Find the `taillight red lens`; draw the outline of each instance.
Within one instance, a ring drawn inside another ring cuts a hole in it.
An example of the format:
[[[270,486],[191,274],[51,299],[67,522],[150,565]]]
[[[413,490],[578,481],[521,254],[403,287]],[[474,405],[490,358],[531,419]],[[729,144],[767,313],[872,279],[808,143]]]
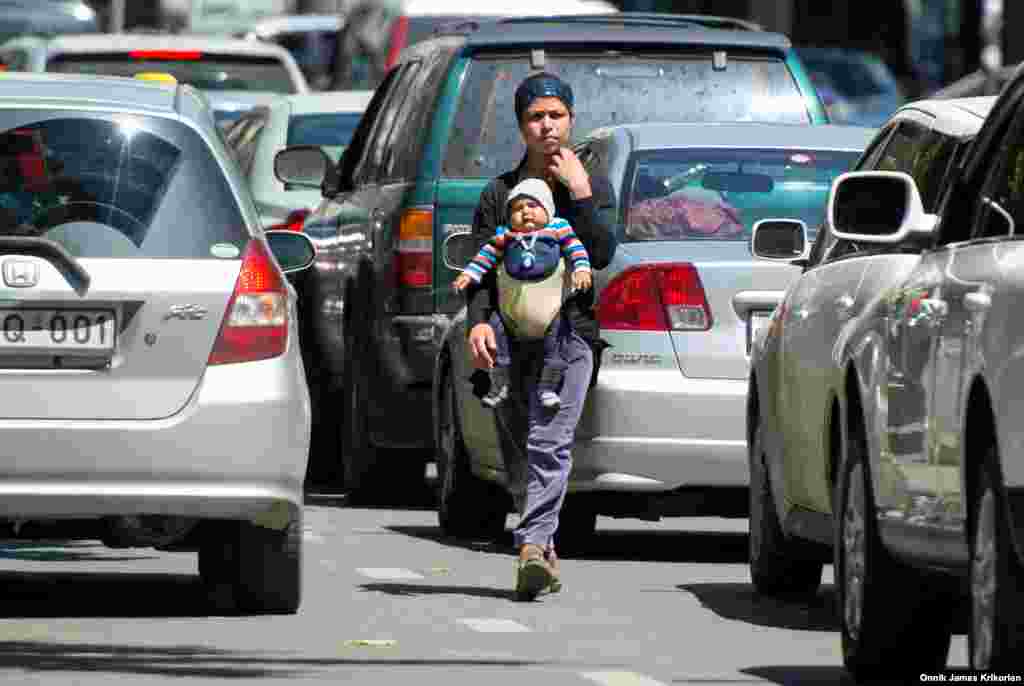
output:
[[[601,329],[635,331],[663,331],[708,330],[711,326],[711,312],[696,268],[689,263],[639,265],[629,268],[613,279],[602,292],[597,308],[597,315]]]
[[[420,207],[406,210],[400,218],[399,237],[396,248],[394,265],[398,284],[405,287],[431,287],[433,280],[433,207]]]
[[[263,242],[253,238],[243,254],[242,265],[219,332],[208,361],[212,365],[254,361],[276,357],[284,353],[287,346],[288,318],[288,294],[285,282]]]
[[[129,51],[129,56],[134,59],[166,60],[181,61],[200,60],[202,57],[202,51],[184,50],[133,50]]]
[[[288,230],[297,232],[301,232],[306,218],[311,214],[311,210],[307,209],[297,209],[290,212],[287,216],[284,222],[267,227],[268,230]]]

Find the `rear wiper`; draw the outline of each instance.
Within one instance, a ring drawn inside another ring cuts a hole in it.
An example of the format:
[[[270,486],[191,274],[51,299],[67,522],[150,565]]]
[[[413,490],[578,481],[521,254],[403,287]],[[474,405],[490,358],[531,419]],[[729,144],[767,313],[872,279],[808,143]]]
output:
[[[33,256],[47,260],[56,267],[79,296],[83,295],[88,290],[91,279],[90,275],[74,256],[69,253],[62,245],[46,238],[25,236],[0,236],[0,253],[14,253],[22,255]]]

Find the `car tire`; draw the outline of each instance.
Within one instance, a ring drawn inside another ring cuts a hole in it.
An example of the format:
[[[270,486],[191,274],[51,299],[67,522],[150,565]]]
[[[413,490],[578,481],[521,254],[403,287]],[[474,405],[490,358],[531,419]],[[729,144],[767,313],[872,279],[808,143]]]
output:
[[[1024,595],[1018,585],[1023,571],[1016,557],[1004,507],[996,486],[998,455],[994,445],[989,450],[984,464],[978,466],[970,514],[970,623],[968,633],[968,652],[971,669],[992,672],[1009,671],[1020,666],[1019,641],[1024,640]]]
[[[824,563],[817,558],[811,545],[785,535],[778,517],[763,447],[762,427],[760,423],[755,430],[749,453],[750,478],[749,489],[750,510],[749,525],[749,564],[752,583],[758,594],[769,596],[814,595],[820,586]]]
[[[570,556],[582,554],[589,550],[593,542],[597,526],[597,511],[590,501],[585,496],[577,495],[567,495],[559,515],[559,523],[554,538],[555,549],[561,555],[566,555]]]
[[[246,612],[265,614],[293,614],[297,612],[301,603],[302,531],[302,517],[296,517],[282,530],[261,527],[248,522],[242,522],[239,527],[239,538],[237,560],[236,598],[239,609]]]
[[[951,638],[956,596],[946,579],[929,576],[897,562],[883,546],[879,534],[867,457],[866,438],[863,429],[852,429],[848,434],[847,453],[839,479],[835,527],[834,564],[844,666],[856,681],[884,678],[890,679],[939,671],[946,667]]]
[[[438,407],[435,448],[438,473],[438,517],[441,530],[447,536],[497,541],[504,533],[508,510],[508,495],[498,486],[481,479],[472,473],[469,462],[469,456],[463,441],[451,365],[445,351],[439,381]]]

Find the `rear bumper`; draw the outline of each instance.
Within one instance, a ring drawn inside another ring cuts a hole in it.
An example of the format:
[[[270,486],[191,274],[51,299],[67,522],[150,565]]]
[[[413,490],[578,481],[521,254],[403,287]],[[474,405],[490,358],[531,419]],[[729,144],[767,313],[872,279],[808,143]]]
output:
[[[210,367],[187,405],[170,419],[147,421],[0,421],[0,516],[8,518],[72,518],[132,514],[156,514],[208,518],[256,519],[281,510],[283,505],[301,508],[309,442],[310,420],[309,397],[297,346],[291,346],[285,356],[267,361]]]
[[[573,453],[574,466],[569,490],[650,493],[670,491],[685,487],[745,487],[750,483],[745,430],[747,380],[711,380],[686,378],[677,372],[624,370],[604,367],[600,371],[598,384],[590,392]]]

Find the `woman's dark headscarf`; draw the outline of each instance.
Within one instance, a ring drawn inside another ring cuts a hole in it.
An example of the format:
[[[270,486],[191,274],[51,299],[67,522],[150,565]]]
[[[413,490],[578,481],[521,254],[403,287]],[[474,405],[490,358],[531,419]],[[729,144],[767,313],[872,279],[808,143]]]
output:
[[[522,115],[535,99],[545,97],[554,97],[561,100],[572,115],[574,107],[574,97],[571,87],[555,75],[545,72],[541,72],[525,78],[515,90],[515,108],[517,121],[522,121]]]

